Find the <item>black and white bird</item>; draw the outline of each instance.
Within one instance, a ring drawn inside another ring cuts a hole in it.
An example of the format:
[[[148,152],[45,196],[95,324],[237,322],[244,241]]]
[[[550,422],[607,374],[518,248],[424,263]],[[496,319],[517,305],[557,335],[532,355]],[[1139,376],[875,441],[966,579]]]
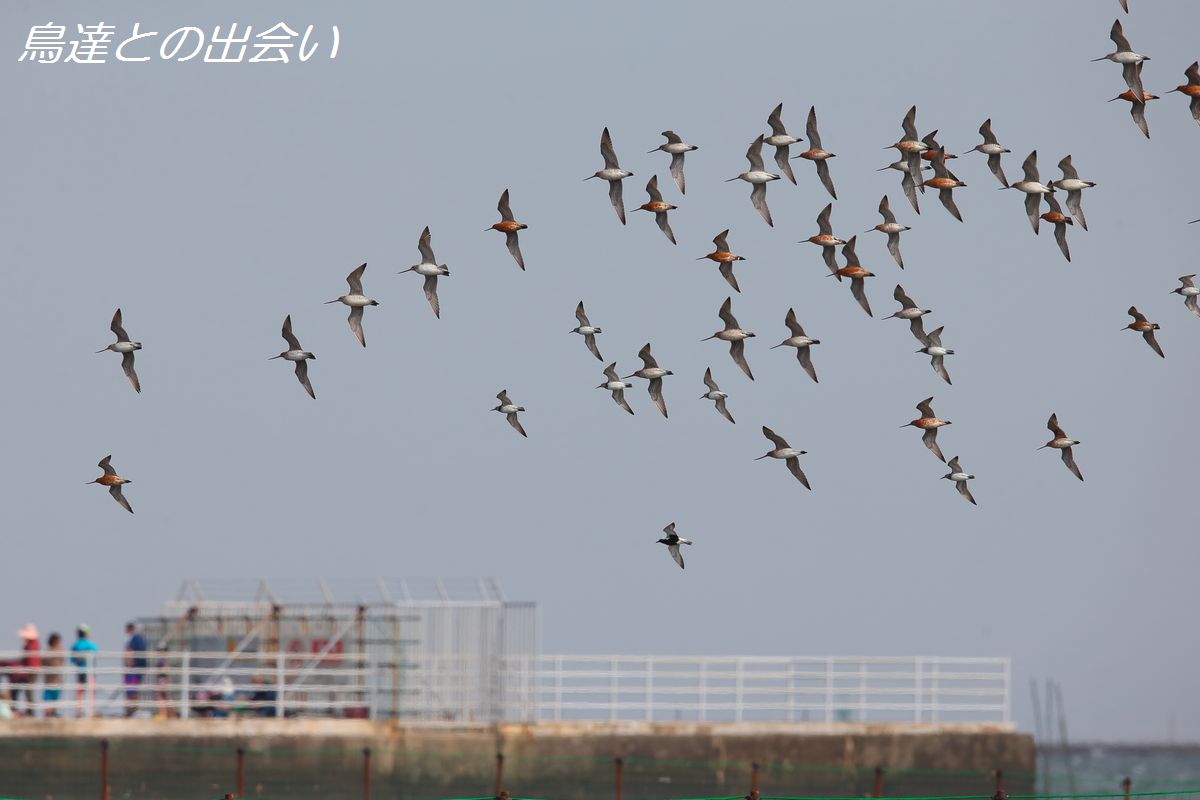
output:
[[[722,391],[718,385],[712,377],[711,368],[706,368],[703,381],[708,390],[705,394],[701,395],[699,399],[708,399],[714,401],[716,410],[730,422],[736,423],[727,408],[726,401],[728,394]]]
[[[505,414],[508,422],[515,430],[523,436],[527,437],[527,434],[518,418],[518,412],[526,411],[525,407],[514,404],[508,396],[506,390],[501,390],[496,396],[500,404],[492,410]]]
[[[616,362],[613,362],[604,369],[604,374],[607,380],[595,388],[608,390],[612,393],[612,397],[615,403],[632,415],[634,412],[624,397],[624,389],[632,388],[633,384],[627,383],[621,380],[618,376],[616,370]]]
[[[666,545],[671,556],[681,569],[685,568],[684,560],[680,551],[680,544],[693,545],[692,541],[681,537],[676,533],[675,528],[676,523],[672,522],[663,529],[665,535],[656,542]]]
[[[1080,481],[1084,480],[1080,470],[1073,457],[1072,446],[1080,444],[1080,441],[1069,438],[1058,424],[1056,414],[1052,413],[1047,423],[1047,427],[1053,434],[1053,438],[1037,449],[1051,448],[1060,450],[1062,461],[1067,467]]]
[[[975,475],[969,474],[962,470],[959,461],[959,457],[955,456],[948,462],[949,472],[941,478],[951,480],[955,485],[959,493],[973,505],[978,505],[973,497],[967,484],[968,480],[975,479]]]
[[[591,352],[596,356],[598,360],[603,360],[597,346],[595,336],[602,333],[602,329],[591,324],[585,311],[583,301],[580,300],[575,311],[575,316],[580,324],[570,332],[582,335],[586,345]]]
[[[117,341],[109,345],[96,354],[110,351],[122,354],[122,367],[125,375],[136,392],[140,393],[140,383],[134,367],[134,351],[142,349],[142,343],[131,341],[123,326],[122,319],[122,312],[120,308],[115,311],[109,329],[117,336]]]
[[[288,344],[288,349],[267,360],[282,359],[294,362],[296,377],[311,398],[315,399],[315,395],[308,376],[307,360],[316,358],[314,354],[303,349],[297,337],[293,334],[290,315],[283,321],[282,336]]]

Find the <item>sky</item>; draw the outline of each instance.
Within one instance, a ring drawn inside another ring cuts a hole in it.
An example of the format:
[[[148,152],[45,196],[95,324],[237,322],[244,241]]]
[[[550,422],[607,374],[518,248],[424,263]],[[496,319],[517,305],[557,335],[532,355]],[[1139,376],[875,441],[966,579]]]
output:
[[[1171,291],[1195,265],[1200,197],[1193,184],[1200,131],[1178,93],[1149,105],[1150,142],[1130,121],[1118,64],[1088,61],[1113,50],[1107,32],[1117,16],[1146,64],[1146,89],[1163,95],[1196,57],[1196,3],[1135,0],[1127,17],[1114,1],[1010,2],[1000,9],[959,2],[486,4],[209,3],[194,9],[116,2],[6,2],[0,10],[0,92],[6,101],[1,312],[7,336],[0,530],[5,531],[0,647],[30,620],[46,631],[90,622],[102,647],[119,647],[125,619],[156,612],[186,577],[291,579],[485,575],[541,609],[545,653],[1011,656],[1016,722],[1031,731],[1030,677],[1060,680],[1073,738],[1159,740],[1200,740],[1197,637],[1196,397],[1200,395],[1200,323]],[[322,49],[307,63],[19,63],[28,27],[50,21],[170,31],[183,26],[313,24]],[[777,102],[796,135],[814,103],[837,192],[834,233],[856,235],[875,317],[867,318],[806,239],[828,199],[810,163],[793,161],[798,182],[768,186],[774,229],[751,208],[747,184],[722,182],[746,169],[745,150]],[[973,147],[990,116],[1012,181],[1034,148],[1045,180],[1066,153],[1094,187],[1083,195],[1090,231],[1068,230],[1074,262],[1063,261],[1047,225],[1034,237],[1016,191],[1002,192]],[[913,214],[888,164],[905,110],[916,103],[921,133],[937,128],[959,178],[960,224],[929,193]],[[732,309],[747,330],[751,383],[712,334],[729,288],[703,256],[723,228],[741,261]],[[666,369],[664,420],[636,380],[629,417],[597,386],[610,359],[627,375],[646,341]],[[890,298],[898,281],[944,327],[953,387],[937,379]],[[925,396],[951,425],[938,440],[970,473],[978,508],[963,501],[907,422]],[[442,319],[434,319],[410,267],[424,226],[452,275],[441,282]],[[607,125],[624,168],[628,226],[618,224],[601,182],[581,180],[602,166],[597,141]],[[142,394],[132,392],[113,353],[99,354],[118,306],[135,341]],[[340,304],[347,273],[366,261],[366,349],[354,340]],[[519,272],[492,225],[502,190],[510,188],[528,271]],[[811,493],[769,458],[764,423],[803,449]],[[687,195],[679,195],[656,148],[668,128],[700,147],[686,157]],[[285,314],[309,351],[312,401],[278,354]],[[815,338],[816,385],[782,341],[789,307]],[[904,225],[902,272],[872,228],[883,193]],[[637,207],[653,174],[671,204],[675,247]],[[1043,444],[1051,411],[1076,440],[1081,484]],[[91,481],[110,452],[136,514],[127,514]],[[601,363],[570,332],[580,299],[600,328]],[[1131,303],[1160,324],[1161,360],[1126,326]],[[670,521],[694,543],[682,572],[655,541]],[[706,366],[729,395],[732,426],[700,398]],[[491,409],[500,388],[525,407],[523,440]],[[328,59],[330,26],[342,34],[337,59]]]

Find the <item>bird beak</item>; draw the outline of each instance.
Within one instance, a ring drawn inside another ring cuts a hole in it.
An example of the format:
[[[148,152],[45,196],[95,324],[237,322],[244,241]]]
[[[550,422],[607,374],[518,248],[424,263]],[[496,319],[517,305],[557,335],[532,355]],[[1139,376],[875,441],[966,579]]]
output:
[[[278,356],[271,357],[267,360],[272,360],[277,359],[282,357],[282,355],[276,355]]]

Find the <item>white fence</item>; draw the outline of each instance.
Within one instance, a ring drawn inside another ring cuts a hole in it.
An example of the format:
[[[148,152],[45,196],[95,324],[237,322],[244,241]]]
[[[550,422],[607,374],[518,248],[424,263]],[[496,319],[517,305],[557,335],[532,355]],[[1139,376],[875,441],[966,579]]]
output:
[[[52,667],[45,659],[37,670],[20,666],[22,652],[0,652],[0,707],[36,715],[81,716],[322,716],[483,722],[498,721],[600,720],[776,722],[1009,722],[1011,667],[1007,658],[905,657],[758,657],[558,656],[510,657],[496,661],[461,657],[421,657],[386,661],[368,653],[339,653],[331,646],[319,653],[257,653],[191,652],[149,653],[144,667],[127,664],[125,653],[93,653]],[[464,718],[463,708],[495,708],[495,719]]]
[[[1011,670],[1008,658],[900,657],[674,657],[652,656],[541,656],[509,672],[506,693],[513,717],[536,720],[583,720],[810,721],[1009,722]]]

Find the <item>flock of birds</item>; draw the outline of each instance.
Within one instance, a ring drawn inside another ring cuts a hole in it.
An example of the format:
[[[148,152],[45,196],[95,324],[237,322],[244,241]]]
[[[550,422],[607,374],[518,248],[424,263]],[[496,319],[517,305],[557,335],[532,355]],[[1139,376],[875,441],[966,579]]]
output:
[[[1043,183],[1039,175],[1036,149],[1022,162],[1023,179],[1010,184],[1003,171],[1002,156],[1012,152],[1001,145],[988,118],[978,129],[983,141],[971,149],[987,156],[988,168],[1003,188],[1024,193],[1025,212],[1036,235],[1041,221],[1054,225],[1056,242],[1064,257],[1071,261],[1065,228],[1076,223],[1088,230],[1082,206],[1082,193],[1097,184],[1080,178],[1069,154],[1057,162],[1063,178]],[[800,158],[813,162],[820,182],[834,200],[838,198],[828,161],[836,156],[822,147],[815,107],[809,109],[805,130],[809,148],[793,156],[789,148],[805,140],[787,132],[781,103],[766,117],[771,133],[756,136],[746,152],[749,169],[727,180],[751,184],[751,203],[768,226],[774,226],[767,200],[767,184],[783,178],[798,183],[790,161]],[[919,137],[914,105],[901,121],[902,138],[884,149],[897,149],[900,159],[884,167],[901,173],[901,189],[916,213],[920,214],[919,195],[936,188],[941,203],[956,220],[963,220],[952,193],[967,185],[948,169],[947,161],[957,158],[937,142],[937,130]],[[874,316],[864,286],[876,274],[863,268],[855,252],[857,236],[844,239],[834,234],[831,202],[816,217],[818,232],[803,241],[820,247],[830,277],[850,282],[850,294],[868,316]],[[609,391],[615,404],[631,415],[635,413],[625,396],[631,377],[646,381],[649,396],[664,418],[668,416],[662,381],[675,373],[660,366],[648,343],[637,353],[643,367],[620,377],[615,360],[603,369],[604,381],[595,388]],[[1132,116],[1148,138],[1144,104],[1158,97],[1143,90],[1141,69],[1149,57],[1133,51],[1118,19],[1109,34],[1117,50],[1100,58],[1121,64],[1128,89],[1116,98],[1130,102]],[[924,317],[932,311],[921,307],[897,284],[892,295],[901,308],[885,318],[908,321],[912,335],[922,346],[915,352],[930,356],[933,371],[951,385],[944,358],[956,352],[942,345],[943,326],[925,332]],[[935,415],[931,396],[916,404],[919,416],[901,426],[921,429],[923,445],[950,469],[942,478],[950,480],[967,501],[976,503],[967,483],[976,477],[964,470],[958,456],[946,459],[937,441],[938,430],[952,423]],[[621,224],[626,224],[622,182],[634,174],[621,167],[607,127],[599,140],[604,167],[583,180],[599,179],[607,183],[610,202]],[[435,316],[440,318],[438,279],[451,273],[434,255],[430,229],[426,226],[417,242],[420,261],[399,274],[414,272],[423,277],[423,292]],[[715,339],[729,344],[730,358],[751,381],[755,379],[746,355],[746,340],[757,335],[740,327],[729,296],[716,313],[724,326],[702,341]],[[364,308],[380,305],[363,291],[364,262],[346,277],[349,292],[325,303],[349,307],[348,325],[361,346],[367,346],[363,326]],[[807,335],[794,310],[789,308],[783,321],[790,335],[769,349],[793,347],[801,367],[815,383],[818,379],[811,351],[821,340]],[[316,397],[308,372],[308,361],[317,357],[302,347],[289,315],[284,319],[281,332],[288,348],[271,358],[293,362],[297,380],[311,399]],[[142,391],[133,356],[143,345],[131,340],[124,327],[121,309],[115,310],[110,327],[117,340],[99,352],[121,353],[123,371],[135,392]],[[515,220],[507,188],[496,205],[501,219],[486,229],[504,233],[507,251],[521,270],[526,269],[518,234],[529,226]],[[667,141],[648,153],[663,152],[671,156],[669,172],[681,195],[686,193],[685,156],[699,148],[669,129],[661,134]],[[806,453],[765,425],[761,430],[773,447],[757,459],[781,459],[797,481],[812,490],[798,458]],[[731,250],[728,228],[713,237],[713,251],[696,259],[716,262],[721,276],[735,292],[741,293],[733,266],[744,258]],[[899,236],[911,228],[898,222],[885,194],[877,209],[883,221],[867,231],[887,234],[887,249],[900,269],[904,268]],[[668,215],[678,207],[665,201],[655,174],[645,186],[649,199],[636,209],[653,213],[657,226],[672,244],[677,244]],[[1071,449],[1080,442],[1067,436],[1053,413],[1046,424],[1053,437],[1041,447],[1060,451],[1063,463],[1078,480],[1084,480]],[[113,498],[129,512],[133,511],[121,488],[131,482],[117,474],[108,455],[97,464],[104,474],[91,482],[108,487]],[[581,300],[574,311],[578,324],[574,329],[597,360],[604,361],[596,340],[604,329],[592,324]],[[1154,334],[1160,327],[1132,306],[1127,310],[1133,320],[1125,329],[1139,332],[1158,356],[1166,357]],[[735,424],[727,399],[708,367],[702,377],[706,390],[699,398],[712,401],[718,414]],[[1172,89],[1190,97],[1191,114],[1200,124],[1200,64],[1194,62],[1185,72],[1189,82]],[[528,436],[518,415],[526,410],[501,389],[495,408],[521,436]],[[1187,310],[1200,318],[1200,289],[1189,274],[1173,292],[1182,296]],[[679,536],[672,521],[659,539],[679,567],[685,567],[679,545],[693,543]],[[765,170],[763,146],[772,146],[779,174]],[[1069,216],[1063,213],[1054,192],[1065,191]],[[837,264],[838,247],[846,264]]]

